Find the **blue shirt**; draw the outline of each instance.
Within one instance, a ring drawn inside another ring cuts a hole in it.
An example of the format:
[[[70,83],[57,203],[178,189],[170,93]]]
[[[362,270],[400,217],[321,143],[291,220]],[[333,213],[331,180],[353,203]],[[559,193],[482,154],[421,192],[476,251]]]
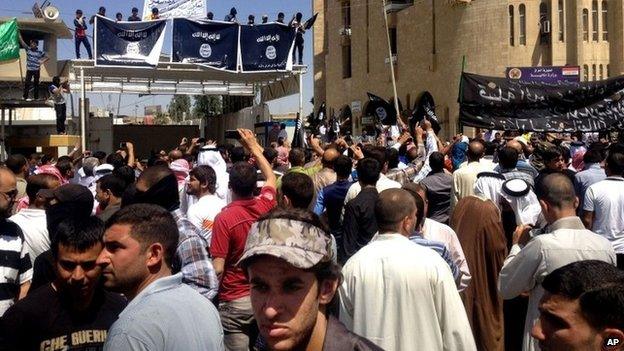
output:
[[[27,62],[26,66],[28,71],[36,71],[40,70],[40,65],[41,65],[39,61],[45,57],[45,53],[43,51],[37,50],[33,50],[29,48],[26,51],[27,58]]]
[[[451,257],[450,253],[447,249],[445,244],[441,242],[425,239],[424,239],[420,233],[416,233],[410,237],[410,241],[417,244],[431,249],[436,252],[446,261],[450,268],[455,281],[458,282],[460,277],[461,272],[457,266],[453,261]]]
[[[196,350],[224,350],[223,331],[218,313],[214,305],[190,287],[182,283],[182,273],[158,279],[150,284],[133,299],[119,316],[119,318],[111,327],[104,347],[104,351],[131,350],[159,351]]]
[[[583,208],[583,202],[587,189],[593,184],[606,179],[606,174],[604,170],[599,163],[593,163],[586,166],[584,171],[578,172],[575,176],[574,182],[576,194],[579,198],[580,201],[579,210]]]
[[[318,215],[322,214],[325,208],[327,212],[329,225],[332,231],[339,229],[341,227],[340,218],[344,204],[345,197],[352,183],[347,180],[340,180],[322,189],[317,196],[317,201],[314,208],[314,212]]]

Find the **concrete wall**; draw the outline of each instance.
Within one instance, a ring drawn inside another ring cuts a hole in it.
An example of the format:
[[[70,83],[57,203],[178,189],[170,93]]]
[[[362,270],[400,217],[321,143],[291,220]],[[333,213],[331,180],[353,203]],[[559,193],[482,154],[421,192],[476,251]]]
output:
[[[205,138],[209,140],[215,140],[220,143],[225,142],[224,132],[227,130],[242,128],[254,130],[254,124],[270,120],[269,110],[267,105],[259,105],[256,106],[245,108],[237,112],[211,118],[207,120],[205,131]]]
[[[436,111],[443,124],[443,135],[455,134],[458,123],[458,108],[457,99],[462,63],[462,56],[466,58],[466,71],[484,75],[503,76],[506,68],[511,66],[572,65],[587,66],[589,80],[593,80],[593,66],[596,65],[596,79],[600,79],[600,64],[605,78],[609,64],[611,77],[624,71],[624,47],[623,0],[608,0],[609,41],[602,40],[602,2],[599,0],[599,41],[592,41],[592,0],[564,0],[565,27],[563,43],[558,41],[558,0],[546,0],[552,32],[547,44],[540,41],[540,1],[514,0],[486,0],[462,4],[450,1],[415,1],[414,5],[389,15],[389,27],[397,30],[397,59],[395,67],[398,95],[404,107],[412,108],[424,91],[431,91],[436,103]],[[381,0],[351,0],[351,37],[347,38],[338,34],[344,25],[341,8],[345,0],[314,0],[314,7],[324,11],[315,26],[314,50],[315,66],[315,102],[317,106],[324,101],[338,113],[339,109],[358,101],[364,106],[367,90],[387,99],[393,95],[388,57],[388,49]],[[352,60],[352,77],[343,79],[343,45],[351,44]],[[526,9],[526,46],[519,43],[520,28],[519,8],[522,3]],[[583,41],[582,8],[589,10],[589,41]],[[510,4],[514,11],[514,45],[510,45]],[[354,112],[356,133],[361,126],[358,116]]]

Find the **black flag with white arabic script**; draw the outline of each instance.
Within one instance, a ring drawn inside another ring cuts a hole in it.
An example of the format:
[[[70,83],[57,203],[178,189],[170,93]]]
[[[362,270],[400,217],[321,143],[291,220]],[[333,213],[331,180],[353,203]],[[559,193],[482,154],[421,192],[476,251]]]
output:
[[[397,122],[397,117],[396,110],[391,104],[380,97],[369,92],[366,93],[369,99],[366,109],[365,113],[369,116],[374,116],[384,125],[395,125]]]
[[[292,51],[294,46],[295,34],[295,29],[286,25],[278,23],[267,23],[269,24],[247,25],[242,25],[240,35],[240,47],[243,71],[273,71],[292,70]]]
[[[410,130],[413,130],[414,126],[419,122],[423,122],[425,119],[431,122],[432,128],[437,135],[441,129],[438,118],[435,111],[435,103],[432,95],[426,90],[421,96],[419,101],[414,108],[414,110],[410,119]]]
[[[98,15],[95,24],[95,66],[157,67],[164,40],[166,20],[162,20],[135,22],[116,22]]]
[[[518,130],[544,132],[573,132],[577,131],[588,132],[624,128],[624,76],[615,77],[606,80],[590,82],[559,82],[555,83],[533,82],[481,76],[463,72],[459,99],[460,105],[460,121],[463,125],[498,130]]]
[[[191,20],[184,18],[174,18],[173,22],[172,51],[172,62],[180,62],[193,63],[214,68],[235,71],[237,67],[238,51],[238,39],[239,27],[236,23],[201,20]]]

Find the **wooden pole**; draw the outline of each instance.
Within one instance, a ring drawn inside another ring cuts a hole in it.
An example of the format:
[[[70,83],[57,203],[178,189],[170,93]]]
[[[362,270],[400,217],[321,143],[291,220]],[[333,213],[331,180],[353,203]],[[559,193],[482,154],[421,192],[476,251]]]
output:
[[[389,32],[388,23],[387,13],[385,9],[386,7],[386,0],[383,0],[382,4],[383,8],[382,9],[384,14],[385,28],[388,47],[390,65],[394,99],[394,104],[396,112],[397,118],[397,123],[403,127],[404,125],[403,121],[402,121],[399,107],[398,98],[394,68],[394,64],[393,60],[392,51],[390,40],[390,36]]]

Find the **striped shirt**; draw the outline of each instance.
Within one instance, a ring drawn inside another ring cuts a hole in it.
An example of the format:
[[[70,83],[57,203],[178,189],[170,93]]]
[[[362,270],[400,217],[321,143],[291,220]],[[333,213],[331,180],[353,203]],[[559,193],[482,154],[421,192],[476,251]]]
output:
[[[422,238],[422,234],[417,232],[410,237],[410,241],[417,244],[431,249],[438,253],[446,262],[451,270],[456,283],[459,287],[459,283],[461,276],[461,272],[457,266],[453,261],[449,252],[444,243],[437,241],[430,240]]]
[[[18,225],[5,219],[0,219],[0,270],[3,274],[0,274],[0,317],[13,304],[19,293],[20,285],[29,282],[32,278],[32,266],[22,232]]]
[[[40,70],[40,60],[44,58],[46,56],[45,52],[39,50],[35,50],[30,49],[26,50],[27,58],[27,62],[26,66],[28,71],[36,71]]]
[[[180,237],[173,265],[177,273],[178,270],[182,272],[182,282],[194,289],[203,296],[210,300],[214,298],[217,294],[219,282],[207,250],[208,244],[205,239],[201,236],[201,231],[187,219],[181,210],[177,209],[171,212],[177,224]]]

